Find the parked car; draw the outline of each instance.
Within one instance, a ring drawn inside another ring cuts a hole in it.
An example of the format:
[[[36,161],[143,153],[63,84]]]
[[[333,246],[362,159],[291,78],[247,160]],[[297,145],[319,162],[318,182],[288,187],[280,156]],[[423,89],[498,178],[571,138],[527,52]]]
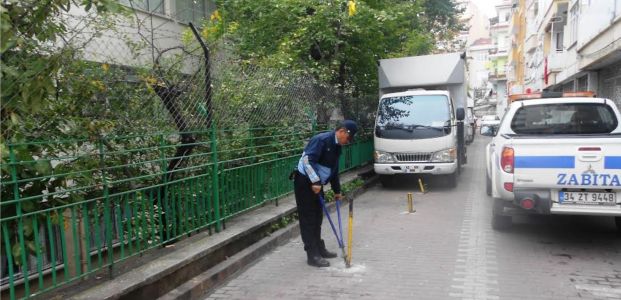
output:
[[[621,114],[612,100],[601,98],[594,98],[592,93],[544,93],[540,95],[529,94],[526,100],[515,101],[511,103],[494,137],[486,148],[486,192],[494,198],[492,212],[492,227],[497,230],[510,226],[514,213],[559,214],[605,216],[614,217],[617,228],[621,230]]]
[[[467,107],[466,111],[466,115],[464,123],[465,125],[465,140],[468,144],[472,143],[476,134],[476,117],[474,114],[473,107]]]

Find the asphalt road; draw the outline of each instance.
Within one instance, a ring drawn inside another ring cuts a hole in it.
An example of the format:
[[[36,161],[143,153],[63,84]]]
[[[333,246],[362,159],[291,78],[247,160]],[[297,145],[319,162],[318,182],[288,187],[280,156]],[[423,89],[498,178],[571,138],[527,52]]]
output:
[[[526,216],[514,217],[514,227],[502,232],[494,231],[490,224],[492,199],[485,194],[483,150],[488,138],[479,136],[469,148],[469,162],[455,189],[444,187],[442,180],[424,179],[429,192],[420,193],[416,177],[397,178],[391,187],[376,186],[355,200],[353,266],[347,270],[341,258],[331,259],[332,267],[321,269],[307,266],[300,238],[295,239],[265,256],[249,268],[210,295],[205,299],[488,299],[621,299],[621,236],[617,232],[612,218],[573,216]],[[328,222],[324,222],[323,236],[331,250],[338,250]],[[416,212],[410,215],[407,211],[407,192],[413,192]]]

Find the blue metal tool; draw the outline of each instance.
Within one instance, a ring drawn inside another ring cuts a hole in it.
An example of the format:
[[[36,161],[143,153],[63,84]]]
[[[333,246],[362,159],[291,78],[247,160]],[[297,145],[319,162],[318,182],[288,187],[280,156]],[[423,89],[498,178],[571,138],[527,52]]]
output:
[[[329,222],[333,232],[337,240],[338,245],[342,252],[342,256],[346,264],[347,265],[348,265],[348,261],[344,246],[344,244],[342,236],[342,230],[340,212],[340,200],[336,200],[338,220],[339,224],[339,229],[341,232],[340,237],[336,230],[336,228],[331,218],[328,210],[325,204],[325,201],[322,194],[319,194],[319,200],[323,209],[324,212]]]

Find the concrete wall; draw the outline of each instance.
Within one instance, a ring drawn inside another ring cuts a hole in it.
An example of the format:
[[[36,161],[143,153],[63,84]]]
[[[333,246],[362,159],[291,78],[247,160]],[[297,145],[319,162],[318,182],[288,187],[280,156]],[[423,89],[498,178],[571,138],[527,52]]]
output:
[[[621,17],[621,0],[599,0],[595,1],[588,1],[590,4],[581,6],[580,22],[580,26],[578,26],[578,48],[580,49],[592,41],[600,34],[608,30],[611,25],[618,21]]]

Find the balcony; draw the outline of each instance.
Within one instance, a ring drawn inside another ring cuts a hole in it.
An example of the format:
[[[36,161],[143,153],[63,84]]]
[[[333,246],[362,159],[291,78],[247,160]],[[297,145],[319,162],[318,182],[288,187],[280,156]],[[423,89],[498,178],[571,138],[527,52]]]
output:
[[[550,73],[557,73],[563,70],[564,66],[565,68],[566,54],[568,52],[553,52],[548,55],[547,60],[548,58],[548,69]]]
[[[498,68],[494,70],[489,73],[488,80],[492,82],[501,81],[507,80],[507,75],[504,67],[498,67]]]

